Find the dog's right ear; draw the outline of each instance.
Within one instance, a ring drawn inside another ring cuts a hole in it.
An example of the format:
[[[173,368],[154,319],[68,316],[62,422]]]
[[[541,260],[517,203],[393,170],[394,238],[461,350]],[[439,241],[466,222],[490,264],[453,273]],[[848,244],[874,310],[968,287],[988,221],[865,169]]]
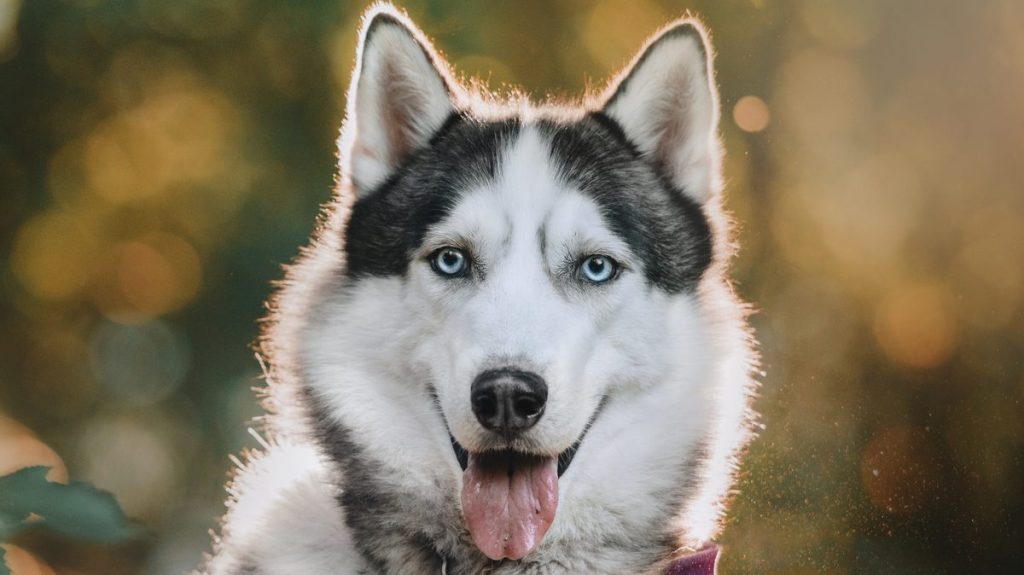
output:
[[[357,64],[348,93],[346,122],[339,143],[342,175],[349,175],[358,198],[374,191],[413,152],[425,144],[455,110],[453,102],[455,84],[450,78],[447,67],[420,31],[403,15],[391,6],[377,5],[365,14],[357,56]]]
[[[695,20],[683,19],[670,25],[654,36],[631,64],[609,88],[607,98],[602,111],[618,123],[643,156],[660,167],[680,191],[700,203],[706,201],[717,187],[719,180],[720,149],[717,137],[719,105],[712,69],[710,44],[703,26]]]

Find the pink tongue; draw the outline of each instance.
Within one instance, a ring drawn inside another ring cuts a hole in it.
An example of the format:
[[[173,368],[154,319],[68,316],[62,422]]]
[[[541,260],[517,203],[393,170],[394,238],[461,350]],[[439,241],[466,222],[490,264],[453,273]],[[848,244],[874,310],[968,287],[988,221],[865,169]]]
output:
[[[474,542],[485,555],[494,560],[505,558],[517,560],[524,557],[537,547],[553,521],[558,501],[557,457],[545,458],[505,453],[471,455],[463,480],[462,502],[465,518]]]

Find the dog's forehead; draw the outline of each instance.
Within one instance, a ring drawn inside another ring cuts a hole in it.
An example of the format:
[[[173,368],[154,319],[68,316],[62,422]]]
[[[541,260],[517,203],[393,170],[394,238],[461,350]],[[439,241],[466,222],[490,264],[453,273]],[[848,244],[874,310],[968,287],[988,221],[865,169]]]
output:
[[[484,225],[544,229],[556,224],[566,233],[586,231],[591,234],[609,233],[640,259],[648,281],[671,293],[692,290],[711,261],[711,233],[703,211],[659,174],[657,167],[644,160],[612,121],[596,113],[573,122],[537,121],[526,123],[517,118],[483,122],[455,114],[429,143],[377,189],[354,204],[345,235],[348,277],[403,275],[433,230],[452,226],[452,216],[458,214],[467,225],[475,216],[477,227]]]
[[[439,237],[470,236],[492,243],[509,242],[513,234],[523,237],[534,237],[537,241],[565,242],[570,235],[579,240],[608,238],[618,244],[601,213],[600,207],[594,199],[580,192],[574,182],[563,179],[561,165],[553,155],[550,140],[537,126],[524,126],[514,140],[508,144],[498,160],[495,177],[480,182],[459,197],[448,216],[429,232]]]

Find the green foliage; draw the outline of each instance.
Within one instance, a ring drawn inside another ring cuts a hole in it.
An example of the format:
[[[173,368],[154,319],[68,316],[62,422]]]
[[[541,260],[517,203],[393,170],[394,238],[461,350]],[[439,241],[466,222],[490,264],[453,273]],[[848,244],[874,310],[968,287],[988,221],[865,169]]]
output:
[[[72,538],[100,542],[113,542],[120,541],[139,535],[140,529],[126,518],[113,496],[84,482],[72,482],[68,485],[47,481],[46,477],[49,467],[36,466],[25,468],[0,478],[0,542],[9,541],[18,533],[30,527],[40,526]],[[0,575],[5,575],[7,569],[0,565]]]

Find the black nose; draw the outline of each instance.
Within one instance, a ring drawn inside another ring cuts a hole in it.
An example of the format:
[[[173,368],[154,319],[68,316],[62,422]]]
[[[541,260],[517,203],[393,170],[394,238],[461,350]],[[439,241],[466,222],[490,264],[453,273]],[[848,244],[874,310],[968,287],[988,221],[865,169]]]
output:
[[[540,419],[544,411],[547,397],[547,387],[543,379],[535,373],[511,369],[496,369],[483,372],[473,382],[471,388],[471,405],[476,418],[486,429],[507,435],[529,429]]]

